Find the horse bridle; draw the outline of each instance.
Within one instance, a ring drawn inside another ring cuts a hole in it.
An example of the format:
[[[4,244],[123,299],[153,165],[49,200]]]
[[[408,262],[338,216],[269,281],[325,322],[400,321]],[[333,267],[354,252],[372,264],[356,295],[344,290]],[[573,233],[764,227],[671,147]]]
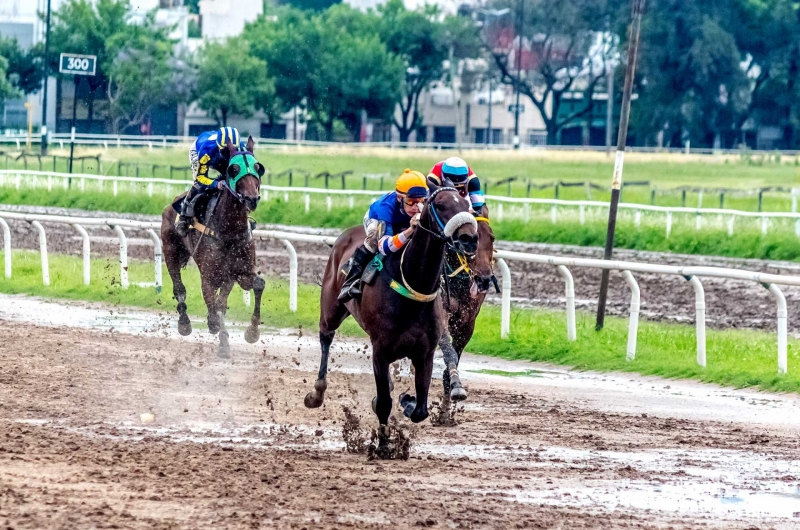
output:
[[[425,205],[430,208],[431,214],[436,223],[436,228],[438,228],[438,233],[431,230],[421,224],[417,224],[417,228],[421,229],[433,237],[445,242],[446,246],[461,256],[467,256],[467,254],[456,247],[453,235],[456,229],[464,224],[471,222],[477,223],[469,212],[460,212],[454,216],[446,223],[442,222],[435,205],[435,197],[440,193],[446,191],[453,191],[458,193],[457,188],[450,186],[446,186],[435,189],[425,201]],[[469,220],[462,222],[460,221],[467,218],[465,216],[469,216]],[[449,230],[450,234],[446,235]]]

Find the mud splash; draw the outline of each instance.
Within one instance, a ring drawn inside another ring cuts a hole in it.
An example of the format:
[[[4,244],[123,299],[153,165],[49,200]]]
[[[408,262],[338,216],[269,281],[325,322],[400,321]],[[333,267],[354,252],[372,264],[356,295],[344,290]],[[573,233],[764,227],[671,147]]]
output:
[[[429,406],[429,419],[432,425],[440,427],[453,427],[459,425],[457,415],[464,411],[464,407],[455,402],[453,402],[445,395],[441,401],[433,401]]]
[[[370,443],[367,452],[369,460],[408,460],[410,456],[410,451],[413,439],[417,433],[416,428],[407,428],[397,422],[393,415],[391,416],[388,424],[385,428],[387,435],[387,442],[385,446],[380,446],[378,430],[371,429]]]
[[[342,437],[345,443],[345,450],[347,453],[360,454],[367,454],[370,444],[368,437],[369,431],[361,426],[360,417],[355,414],[348,406],[344,405],[342,407],[345,419],[342,429]]]

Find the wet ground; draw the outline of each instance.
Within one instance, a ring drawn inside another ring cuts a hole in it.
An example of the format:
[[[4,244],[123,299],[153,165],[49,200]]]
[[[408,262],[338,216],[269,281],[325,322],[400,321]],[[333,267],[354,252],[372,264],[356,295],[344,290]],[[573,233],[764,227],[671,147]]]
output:
[[[14,528],[374,528],[792,528],[800,527],[800,398],[640,376],[575,372],[542,364],[522,363],[465,355],[461,370],[470,398],[456,414],[457,426],[437,427],[428,422],[413,427],[395,410],[399,427],[412,438],[409,460],[375,461],[346,451],[342,433],[346,406],[360,419],[365,436],[376,422],[369,408],[374,386],[366,341],[335,341],[326,406],[315,410],[304,409],[302,399],[311,386],[319,357],[317,339],[292,330],[272,330],[256,345],[245,345],[238,327],[232,326],[233,359],[217,360],[211,338],[201,330],[186,338],[177,337],[173,316],[92,304],[41,301],[33,298],[0,295],[0,524]],[[395,395],[411,387],[409,369],[403,364],[395,375]]]

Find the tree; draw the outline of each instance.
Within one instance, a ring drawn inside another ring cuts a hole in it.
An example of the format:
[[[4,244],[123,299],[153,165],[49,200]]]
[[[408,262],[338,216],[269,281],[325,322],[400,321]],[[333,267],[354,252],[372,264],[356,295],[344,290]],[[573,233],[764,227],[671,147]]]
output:
[[[503,83],[517,87],[520,93],[528,97],[541,114],[548,134],[548,143],[556,143],[561,130],[591,112],[594,92],[601,80],[605,78],[610,59],[615,50],[609,38],[619,14],[619,0],[576,0],[569,2],[554,2],[546,0],[529,0],[521,4],[525,16],[519,25],[516,15],[497,20],[497,32],[487,37],[485,43],[499,70]],[[571,112],[562,112],[563,101],[577,92],[581,93],[580,103]],[[497,8],[509,7],[514,14],[521,3],[502,0],[491,6]],[[520,61],[525,75],[518,79],[516,61]],[[521,57],[517,57],[520,37],[524,40]]]
[[[0,100],[13,97],[19,94],[18,90],[14,86],[12,82],[7,77],[8,61],[2,56],[0,56]]]
[[[277,10],[277,19],[265,15],[246,27],[244,38],[251,44],[254,55],[266,62],[271,77],[276,80],[276,95],[286,110],[302,105],[323,128],[327,139],[332,139],[335,121],[340,120],[354,138],[358,132],[363,112],[372,117],[390,121],[404,76],[404,65],[398,57],[388,52],[377,32],[379,20],[374,13],[363,13],[343,4],[337,4],[321,14],[303,12],[290,8],[282,7]]]
[[[443,24],[437,20],[439,11],[433,9],[408,11],[401,0],[391,0],[380,9],[380,35],[389,52],[401,58],[406,69],[397,103],[399,108],[399,119],[393,120],[402,142],[408,141],[410,134],[422,125],[418,105],[420,94],[430,83],[443,75],[443,64],[449,53]]]
[[[129,29],[126,18],[130,9],[129,0],[66,0],[51,16],[50,51],[49,64],[49,71],[58,72],[59,66],[58,61],[61,53],[91,54],[97,56],[96,76],[84,76],[89,87],[88,110],[89,128],[94,118],[94,103],[97,96],[106,93],[108,80],[108,70],[115,59],[124,40],[115,37]]]
[[[0,57],[6,58],[7,64],[6,77],[14,87],[23,93],[28,94],[34,93],[40,89],[43,76],[42,60],[39,55],[39,47],[29,50],[22,50],[18,44],[16,38],[0,38]]]
[[[119,51],[108,67],[108,85],[109,113],[112,120],[114,133],[147,122],[154,107],[191,100],[191,91],[186,89],[192,86],[193,78],[191,65],[173,56],[173,43],[167,38],[165,30],[154,28],[151,20],[147,20],[141,25],[131,25],[126,32],[118,34],[115,38],[118,42],[112,43]]]
[[[267,75],[267,64],[262,60],[250,54],[248,48],[236,40],[230,39],[222,43],[209,43],[200,51],[198,61],[198,78],[196,92],[198,106],[214,117],[218,125],[226,126],[229,115],[249,117],[257,110],[271,107],[275,92],[274,80]]]

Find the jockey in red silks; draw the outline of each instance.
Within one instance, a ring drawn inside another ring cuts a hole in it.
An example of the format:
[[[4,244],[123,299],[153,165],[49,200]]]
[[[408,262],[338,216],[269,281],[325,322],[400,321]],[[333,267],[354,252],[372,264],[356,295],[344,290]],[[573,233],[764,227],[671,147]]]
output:
[[[475,214],[478,215],[485,202],[483,193],[479,179],[463,159],[456,157],[451,157],[436,164],[429,173],[428,178],[432,178],[437,184],[442,185],[442,181],[446,178],[450,180],[463,196],[469,196],[470,201]]]

